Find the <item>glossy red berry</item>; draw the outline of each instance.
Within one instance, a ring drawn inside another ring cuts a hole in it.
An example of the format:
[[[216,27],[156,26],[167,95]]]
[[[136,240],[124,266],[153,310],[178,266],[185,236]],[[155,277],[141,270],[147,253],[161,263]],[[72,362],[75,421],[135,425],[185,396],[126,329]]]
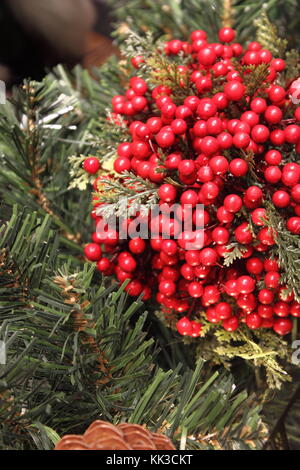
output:
[[[253,238],[252,234],[249,228],[249,226],[247,222],[244,222],[238,226],[235,230],[234,232],[236,240],[240,243],[243,244],[250,244]]]
[[[226,319],[222,321],[222,325],[225,330],[229,332],[235,331],[238,327],[239,325],[239,321],[236,315]]]
[[[129,248],[132,253],[136,254],[140,254],[144,252],[146,247],[146,241],[140,238],[134,238],[129,241]]]
[[[281,190],[279,190],[275,192],[272,197],[272,200],[275,206],[280,208],[284,208],[288,206],[290,202],[290,198],[289,194],[285,191]]]
[[[237,177],[242,177],[246,175],[248,171],[248,163],[244,160],[240,158],[235,158],[230,162],[229,167],[229,169],[232,174],[233,175]]]
[[[258,313],[251,313],[246,316],[246,323],[249,329],[257,329],[261,327],[262,323],[262,319]]]
[[[274,85],[269,89],[268,94],[270,100],[275,103],[280,102],[285,98],[286,94],[284,88],[278,85]]]
[[[279,318],[281,319],[276,319],[273,325],[273,327],[274,331],[280,335],[285,335],[291,332],[292,328],[293,325],[291,320],[287,318]]]
[[[254,126],[251,131],[251,136],[255,143],[263,143],[267,141],[269,137],[270,133],[268,127],[262,124],[258,124]]]
[[[242,207],[243,203],[241,197],[235,194],[231,194],[227,196],[226,196],[223,202],[225,209],[229,212],[237,213]]]
[[[83,166],[84,170],[90,174],[94,174],[97,173],[100,168],[100,163],[97,157],[89,157],[88,158],[84,160]]]
[[[193,329],[191,323],[191,322],[187,317],[183,317],[176,323],[177,330],[181,335],[186,336],[190,336],[192,333]]]
[[[158,190],[158,194],[161,200],[165,202],[172,202],[176,199],[177,193],[176,188],[172,185],[168,183],[164,183],[166,184],[162,184]]]
[[[102,252],[101,248],[99,245],[99,244],[94,243],[90,243],[86,245],[84,249],[84,253],[87,259],[91,261],[97,261],[101,258]]]
[[[203,48],[198,52],[198,59],[199,63],[205,66],[207,66],[211,65],[216,61],[217,57],[214,51],[211,49],[207,47]]]
[[[255,98],[251,101],[250,106],[252,111],[258,114],[259,114],[263,113],[266,109],[267,107],[267,103],[265,99],[263,98]]]
[[[245,86],[240,82],[236,80],[234,80],[225,84],[224,88],[224,92],[227,98],[232,101],[238,101],[244,96],[245,90]]]
[[[280,122],[282,120],[283,114],[280,108],[276,106],[272,105],[274,106],[268,106],[264,114],[264,116],[267,122],[268,122],[271,124],[276,124]]]

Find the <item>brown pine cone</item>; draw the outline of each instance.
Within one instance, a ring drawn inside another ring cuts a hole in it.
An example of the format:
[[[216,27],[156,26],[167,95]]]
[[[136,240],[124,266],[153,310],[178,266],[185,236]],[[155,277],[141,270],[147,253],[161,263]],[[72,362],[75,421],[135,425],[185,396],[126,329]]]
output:
[[[88,428],[83,435],[66,435],[56,445],[55,450],[176,450],[169,438],[163,435],[151,432],[139,425],[123,423],[117,426],[101,420],[95,420]]]

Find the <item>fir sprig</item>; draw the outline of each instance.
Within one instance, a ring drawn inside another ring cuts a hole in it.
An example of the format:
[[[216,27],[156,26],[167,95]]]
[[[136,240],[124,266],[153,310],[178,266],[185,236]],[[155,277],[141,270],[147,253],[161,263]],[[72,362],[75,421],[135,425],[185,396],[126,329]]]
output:
[[[281,276],[283,281],[286,286],[286,296],[292,291],[294,294],[296,301],[300,302],[300,236],[293,234],[287,230],[284,220],[271,202],[267,202],[267,211],[265,223],[272,231],[276,244],[273,250],[274,255],[278,257],[279,264],[281,271]]]
[[[278,34],[277,27],[272,24],[267,15],[266,12],[262,12],[261,17],[257,19],[253,22],[257,28],[257,41],[261,44],[263,48],[267,49],[276,57],[284,57],[287,46],[288,41],[279,37]]]
[[[124,203],[128,211],[128,215],[135,215],[139,211],[146,214],[150,208],[158,202],[157,186],[154,184],[130,172],[126,171],[122,173],[122,179],[111,177],[113,178],[103,178],[99,181],[98,186],[99,193],[97,194],[98,200],[105,204],[98,207],[97,214],[107,218],[111,216],[119,216],[123,215],[124,207]]]
[[[234,242],[232,242],[226,246],[226,250],[227,250],[224,255],[224,258],[223,265],[227,267],[229,266],[235,261],[242,258],[243,257],[243,253],[247,251],[246,247],[238,243]]]

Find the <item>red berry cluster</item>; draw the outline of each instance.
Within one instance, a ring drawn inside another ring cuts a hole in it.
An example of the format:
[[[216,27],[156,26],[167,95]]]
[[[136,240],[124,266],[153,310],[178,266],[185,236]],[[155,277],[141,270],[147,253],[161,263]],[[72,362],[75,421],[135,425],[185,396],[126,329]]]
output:
[[[162,213],[159,217],[159,235],[149,240],[138,238],[120,241],[116,230],[108,230],[105,234],[95,231],[92,236],[93,242],[85,247],[85,256],[92,261],[96,261],[98,270],[107,275],[115,274],[120,283],[129,280],[125,290],[132,296],[142,295],[148,300],[153,294],[160,305],[182,316],[177,323],[178,332],[183,335],[201,336],[201,324],[189,317],[199,318],[199,313],[204,312],[208,322],[221,324],[226,331],[235,331],[244,322],[250,329],[271,328],[280,335],[288,334],[292,328],[291,317],[300,317],[300,305],[291,293],[286,297],[286,288],[281,279],[281,268],[272,253],[276,243],[276,232],[267,225],[266,201],[274,206],[286,221],[286,229],[296,236],[300,234],[300,165],[292,161],[296,153],[300,153],[300,107],[292,103],[287,89],[278,84],[278,77],[285,68],[284,60],[274,57],[257,42],[251,42],[245,51],[239,43],[234,43],[235,33],[231,28],[222,28],[219,33],[219,43],[209,43],[205,32],[201,30],[192,31],[189,43],[175,39],[166,43],[164,53],[177,63],[178,74],[182,77],[182,90],[190,90],[180,102],[172,88],[163,84],[152,87],[142,78],[133,76],[124,95],[114,96],[112,100],[113,113],[126,117],[129,139],[118,146],[114,169],[122,177],[123,171],[129,171],[142,178],[156,184]],[[190,216],[195,227],[204,226],[204,240],[193,250],[186,249],[189,241],[197,238],[197,229],[180,233],[180,221]],[[253,91],[246,87],[246,77],[262,64],[266,64],[267,74],[261,86]],[[224,258],[230,251],[227,246],[234,242],[242,246],[242,257],[228,267],[223,264]],[[99,171],[98,163],[91,157],[84,162],[84,167],[91,175]],[[178,204],[175,216],[164,218],[173,202]],[[132,59],[133,66],[138,69],[144,58],[140,56]],[[167,239],[163,236],[167,224],[171,236]],[[193,207],[192,215],[185,211],[187,203]],[[127,225],[134,224],[134,216],[125,221]],[[92,215],[97,222],[101,218],[93,211]],[[197,204],[204,204],[204,210],[197,210]],[[174,184],[165,181],[165,177],[171,177]],[[184,56],[184,65],[179,62]]]

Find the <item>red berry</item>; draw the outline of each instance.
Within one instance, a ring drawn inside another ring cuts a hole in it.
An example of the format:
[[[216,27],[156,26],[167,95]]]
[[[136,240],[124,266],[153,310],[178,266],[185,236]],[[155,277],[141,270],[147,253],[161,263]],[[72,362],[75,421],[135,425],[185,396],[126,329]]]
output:
[[[211,248],[205,248],[201,250],[199,257],[200,263],[204,265],[205,266],[212,266],[216,264],[218,257],[218,256],[215,250]]]
[[[159,283],[159,291],[164,295],[168,297],[169,297],[175,294],[176,290],[176,285],[173,281],[169,281],[167,280]]]
[[[240,158],[235,158],[230,162],[229,167],[230,171],[233,175],[237,177],[241,177],[246,175],[248,171],[248,165],[246,161]]]
[[[263,208],[257,208],[251,213],[251,217],[254,224],[258,226],[262,226],[265,225],[264,219],[266,218],[266,210]]]
[[[281,129],[276,129],[271,132],[270,137],[271,142],[275,145],[277,145],[279,146],[284,144],[285,140],[285,132]]]
[[[172,121],[171,126],[172,131],[177,135],[181,135],[185,133],[187,130],[187,126],[186,122],[182,119],[176,119]]]
[[[267,289],[261,289],[258,294],[258,300],[263,304],[270,304],[273,302],[274,296],[273,292]]]
[[[236,316],[232,316],[232,317],[226,319],[222,321],[222,325],[225,330],[230,332],[234,331],[238,328],[239,322],[237,317]]]
[[[129,171],[131,167],[131,163],[129,159],[124,157],[118,157],[114,162],[114,169],[117,173],[121,173],[125,171]]]
[[[91,261],[97,261],[101,258],[102,252],[101,248],[100,248],[99,244],[94,243],[90,243],[86,245],[84,249],[84,253],[87,259]]]
[[[212,240],[216,243],[220,245],[222,245],[227,244],[228,240],[229,240],[230,234],[228,230],[224,227],[218,226],[212,232]]]
[[[208,119],[216,114],[217,110],[217,108],[213,101],[209,98],[205,98],[201,99],[197,108],[197,113],[201,118],[202,119]]]
[[[265,275],[264,280],[265,284],[267,288],[271,288],[276,289],[279,285],[280,278],[280,274],[276,271],[272,272],[272,270]]]
[[[251,136],[255,143],[263,143],[267,141],[269,137],[270,133],[269,129],[265,125],[259,124],[258,124],[254,126],[251,131]]]
[[[264,172],[264,176],[267,182],[274,184],[278,183],[281,179],[282,173],[278,166],[270,166],[266,168]]]
[[[279,269],[278,263],[276,259],[265,259],[264,264],[264,270],[268,272],[273,271],[278,271]]]
[[[226,96],[229,100],[236,101],[238,101],[244,96],[245,92],[245,86],[241,83],[238,81],[234,80],[225,84],[224,88],[224,92]]]
[[[215,62],[217,57],[214,51],[211,49],[207,47],[203,48],[198,52],[198,59],[199,63],[206,66],[211,65]]]
[[[234,135],[233,140],[233,145],[238,148],[245,148],[249,145],[250,141],[250,135],[245,132],[238,132]]]
[[[135,260],[130,254],[131,253],[126,253],[126,255],[118,258],[118,262],[121,269],[127,272],[132,272],[136,270],[137,264]],[[126,252],[123,252],[123,256],[125,253]]]
[[[130,84],[132,88],[137,95],[144,95],[146,92],[148,87],[147,86],[146,82],[142,79],[138,77],[132,77],[130,80]]]
[[[234,232],[236,240],[240,243],[243,244],[250,244],[253,238],[250,229],[249,231],[249,226],[247,222],[244,222],[238,226],[235,230]]]
[[[140,281],[134,279],[125,287],[125,291],[131,296],[133,296],[135,297],[140,295],[143,289],[143,287]]]
[[[156,141],[158,145],[162,148],[164,148],[169,147],[173,145],[175,140],[175,135],[172,130],[165,130],[162,128],[156,135]]]
[[[259,114],[263,113],[266,109],[267,107],[267,103],[265,99],[261,98],[255,98],[251,101],[250,106],[252,111]]]
[[[232,315],[232,308],[229,303],[225,302],[219,302],[215,307],[215,311],[220,320],[224,320],[230,318]]]
[[[300,217],[292,217],[288,219],[287,224],[287,229],[292,233],[296,235],[300,235]]]
[[[271,63],[272,68],[279,72],[283,71],[285,68],[285,61],[283,59],[277,58],[275,59],[273,59]]]
[[[189,295],[194,298],[198,298],[202,296],[203,292],[203,288],[201,284],[198,282],[192,282],[189,284],[188,291]]]
[[[242,200],[238,195],[234,194],[229,194],[231,195],[226,196],[223,203],[224,203],[224,206],[227,211],[230,212],[236,213],[237,212],[241,209],[243,204]]]
[[[269,319],[273,317],[274,311],[272,306],[268,305],[259,305],[257,311],[258,309],[258,314],[259,314],[261,318],[265,319]]]
[[[269,99],[273,102],[280,102],[285,98],[286,94],[284,88],[278,85],[274,85],[269,89],[268,93]]]
[[[129,248],[132,253],[136,254],[140,254],[145,251],[146,245],[145,241],[143,239],[139,238],[134,238],[129,241]]]
[[[181,160],[181,161],[178,166],[178,170],[181,175],[188,176],[194,173],[196,168],[195,164],[193,160],[189,160],[185,159],[187,160]]]
[[[228,160],[223,156],[215,156],[210,159],[209,164],[210,167],[216,175],[221,175],[225,174],[228,170],[229,166]]]
[[[255,288],[256,284],[255,280],[249,276],[242,276],[237,279],[237,286],[240,293],[244,294],[248,294],[252,292]]]
[[[98,158],[94,157],[88,157],[88,158],[84,160],[83,167],[85,171],[91,174],[96,174],[100,167],[100,162],[99,162]]]
[[[249,258],[246,263],[246,267],[247,271],[251,274],[256,274],[254,275],[260,274],[263,270],[264,266],[262,260],[261,262],[260,258],[254,257],[253,258]]]
[[[289,194],[285,191],[281,190],[279,190],[275,192],[272,197],[272,200],[275,206],[280,208],[284,208],[288,206],[290,202],[290,198]]]
[[[282,159],[282,155],[278,150],[272,149],[267,152],[264,157],[266,162],[270,165],[278,165],[281,163]]]
[[[293,302],[290,306],[290,312],[289,312],[292,316],[296,317],[300,317],[300,303],[298,302]]]
[[[274,124],[279,123],[282,119],[283,114],[280,108],[276,106],[268,106],[264,114],[265,118],[270,124]]]
[[[257,313],[251,313],[246,316],[246,322],[247,326],[251,329],[258,329],[262,324],[262,320],[259,314]]]
[[[98,260],[96,265],[98,270],[105,273],[106,272],[110,269],[111,265],[111,264],[108,258],[103,257]]]
[[[218,35],[221,42],[229,43],[233,41],[235,38],[235,33],[233,29],[228,27],[223,27],[225,28],[220,29]]]
[[[162,200],[165,202],[173,202],[176,198],[177,192],[175,187],[168,183],[164,183],[166,184],[162,184],[158,190],[158,194],[161,200]]]
[[[253,186],[255,185],[251,186],[247,189],[245,194],[248,200],[254,202],[258,201],[259,200],[263,197],[263,193],[261,189],[257,186]]]
[[[222,206],[218,208],[217,212],[217,216],[218,220],[222,223],[229,223],[233,220],[234,216],[233,213],[229,212],[224,206]]]
[[[275,332],[281,335],[285,335],[291,332],[292,328],[293,325],[291,320],[287,318],[282,318],[284,319],[279,318],[281,319],[276,319],[274,323],[273,328]]]
[[[200,146],[201,152],[205,154],[206,155],[211,155],[217,152],[219,148],[219,143],[217,139],[211,136],[207,136],[203,138],[200,144]]]
[[[191,322],[187,317],[183,317],[176,323],[177,330],[181,335],[186,336],[186,335],[190,336],[192,333],[193,329],[191,323]]]
[[[284,131],[285,139],[288,143],[295,144],[300,141],[300,126],[296,125],[288,125],[285,129]]]

